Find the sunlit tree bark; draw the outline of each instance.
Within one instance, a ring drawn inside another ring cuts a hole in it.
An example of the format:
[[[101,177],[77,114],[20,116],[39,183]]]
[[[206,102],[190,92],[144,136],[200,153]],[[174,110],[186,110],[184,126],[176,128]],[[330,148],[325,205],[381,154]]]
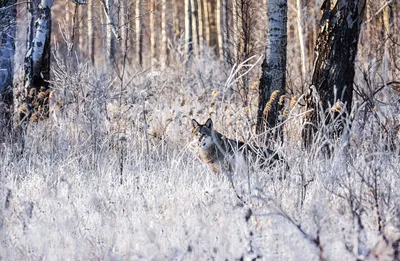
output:
[[[304,24],[303,9],[303,5],[302,0],[296,0],[297,14],[298,35],[300,49],[301,63],[301,80],[302,84],[303,84],[308,80],[306,66],[306,52],[305,48],[304,31]]]
[[[165,67],[168,63],[168,58],[167,33],[167,2],[166,0],[162,0],[161,7],[162,10],[161,15],[161,52],[160,59],[163,67],[164,66]]]
[[[222,0],[217,0],[217,7],[215,11],[217,35],[218,45],[218,56],[222,58],[223,56],[223,52],[224,48],[223,43],[223,33],[221,24],[222,22],[221,18],[222,6]]]

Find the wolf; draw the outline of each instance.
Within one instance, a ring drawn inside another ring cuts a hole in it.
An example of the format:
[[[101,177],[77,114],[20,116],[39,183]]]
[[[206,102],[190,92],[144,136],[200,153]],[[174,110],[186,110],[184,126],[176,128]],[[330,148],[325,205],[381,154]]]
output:
[[[214,129],[212,120],[209,118],[205,124],[200,124],[194,119],[192,119],[192,124],[193,128],[192,133],[195,137],[195,141],[197,142],[200,157],[210,168],[215,173],[227,172],[232,173],[236,171],[240,168],[245,168],[257,166],[263,168],[277,161],[281,160],[277,153],[269,149],[265,149],[255,146],[251,146],[239,140],[229,139]]]

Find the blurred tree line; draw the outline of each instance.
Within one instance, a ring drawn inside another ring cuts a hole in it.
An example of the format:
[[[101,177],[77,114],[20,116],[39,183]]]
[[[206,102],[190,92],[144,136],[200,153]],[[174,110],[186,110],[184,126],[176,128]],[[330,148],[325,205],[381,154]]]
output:
[[[14,85],[24,86],[19,94],[18,117],[19,124],[47,117],[48,111],[50,68],[52,53],[56,51],[66,57],[77,55],[81,61],[88,61],[97,68],[116,73],[126,67],[156,70],[173,69],[176,62],[186,63],[189,69],[192,60],[210,47],[222,63],[232,66],[244,63],[254,56],[265,55],[265,60],[259,69],[247,73],[245,65],[240,71],[243,75],[237,83],[238,104],[248,105],[251,90],[258,90],[259,98],[257,128],[258,133],[277,124],[279,111],[278,98],[273,103],[269,113],[265,114],[265,107],[275,91],[280,91],[279,95],[298,96],[307,94],[307,108],[317,112],[313,91],[324,101],[321,106],[324,111],[339,101],[347,105],[345,115],[349,114],[353,97],[354,62],[357,56],[358,64],[364,64],[366,68],[377,66],[382,83],[389,85],[399,78],[399,1],[387,0],[345,0],[341,1],[327,0],[122,0],[55,0],[36,0],[26,3],[13,0],[1,0],[0,5],[1,60],[0,65],[0,116],[3,130],[9,131],[13,107]],[[20,54],[14,62],[14,53],[24,53],[24,83],[15,82],[14,64],[22,63]],[[304,132],[305,140],[309,140],[317,124],[318,116],[311,113],[308,117],[311,127]],[[171,50],[180,50],[179,61],[171,56]],[[269,74],[279,66],[279,74]],[[280,24],[282,30],[278,30],[276,24]]]

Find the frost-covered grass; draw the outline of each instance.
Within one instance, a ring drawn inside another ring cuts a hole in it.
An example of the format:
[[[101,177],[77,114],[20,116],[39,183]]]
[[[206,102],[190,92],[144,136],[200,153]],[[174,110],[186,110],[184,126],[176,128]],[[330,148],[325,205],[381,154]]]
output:
[[[285,180],[272,179],[274,169],[251,171],[251,196],[245,194],[246,202],[239,200],[227,179],[222,175],[215,175],[186,148],[166,148],[166,155],[164,159],[156,152],[160,147],[151,144],[148,166],[139,147],[127,145],[121,181],[119,151],[112,148],[100,148],[101,155],[92,159],[90,144],[76,144],[66,148],[62,145],[54,150],[49,142],[61,144],[62,133],[57,133],[59,141],[40,134],[49,133],[49,129],[37,127],[31,132],[35,134],[27,138],[25,152],[21,155],[10,155],[12,151],[2,150],[2,157],[9,158],[1,165],[1,199],[0,254],[3,260],[37,260],[41,259],[60,260],[76,259],[81,260],[97,259],[104,260],[170,260],[230,260],[260,256],[264,260],[313,260],[322,256],[328,260],[355,260],[357,255],[366,254],[377,245],[380,235],[384,234],[390,244],[398,238],[399,220],[399,160],[393,153],[376,153],[357,156],[346,166],[340,155],[335,155],[333,160],[313,158],[305,151],[293,151],[284,147],[290,167]],[[379,232],[372,186],[375,178],[378,182],[378,207],[384,228]],[[357,212],[364,227],[359,227]],[[353,153],[359,153],[363,150],[357,147]],[[135,143],[129,137],[125,143]]]
[[[392,260],[399,257],[400,223],[400,165],[397,133],[377,122],[375,116],[359,107],[346,147],[342,142],[328,139],[321,134],[312,149],[306,150],[301,146],[301,108],[296,106],[289,111],[284,128],[284,142],[271,144],[285,159],[289,167],[286,171],[286,179],[280,179],[284,166],[272,167],[260,170],[253,169],[240,180],[240,175],[234,176],[235,181],[245,185],[234,190],[226,176],[213,174],[200,160],[191,141],[190,119],[195,118],[202,122],[209,117],[213,118],[217,130],[230,137],[256,143],[264,137],[254,136],[257,89],[250,90],[249,105],[242,106],[235,90],[234,77],[210,54],[193,61],[192,69],[187,71],[183,66],[169,70],[130,73],[122,83],[120,79],[103,74],[84,64],[78,64],[76,69],[68,67],[74,64],[57,60],[54,72],[51,118],[46,121],[31,124],[24,139],[24,148],[21,153],[22,140],[13,139],[13,143],[2,143],[0,151],[0,260],[241,260],[323,260],[378,260]],[[396,107],[387,106],[384,112],[387,119],[396,118]],[[324,157],[323,143],[334,149],[331,157]]]

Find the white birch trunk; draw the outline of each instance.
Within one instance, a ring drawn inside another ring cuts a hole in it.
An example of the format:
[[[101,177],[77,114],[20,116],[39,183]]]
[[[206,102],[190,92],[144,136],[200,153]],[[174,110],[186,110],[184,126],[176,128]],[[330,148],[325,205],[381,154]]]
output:
[[[179,0],[174,0],[173,3],[173,27],[175,34],[175,38],[177,39],[179,38],[181,33],[180,29],[180,25],[179,8],[178,6]]]
[[[156,11],[155,4],[155,0],[150,0],[149,5],[150,3],[150,15],[149,19],[150,37],[150,64],[152,65],[154,60],[156,57],[156,33],[157,35],[156,28],[156,17],[155,15]]]
[[[286,57],[287,35],[287,0],[269,0],[267,10],[268,23],[266,45],[265,58],[262,67],[262,74],[259,87],[260,91],[257,125],[257,130],[259,133],[265,130],[265,125],[270,128],[276,126],[278,119],[278,98],[273,101],[266,115],[264,111],[266,105],[274,91],[280,91],[279,95],[284,95],[286,79],[285,75],[286,69]]]
[[[106,29],[106,47],[107,61],[109,65],[113,64],[115,57],[115,41],[113,35],[114,15],[114,0],[106,0],[106,6],[105,15],[107,20]]]
[[[193,40],[192,33],[192,16],[191,1],[189,0],[185,0],[185,49],[186,53],[190,58],[192,55],[193,51],[192,38]]]
[[[198,20],[197,5],[197,1],[195,0],[191,0],[192,16],[192,29],[193,49],[193,53],[197,55],[199,54],[199,48],[198,25]]]
[[[31,9],[30,19],[31,17],[27,46],[27,52],[24,65],[25,69],[24,88],[25,86],[25,95],[20,114],[20,119],[24,124],[29,120],[37,120],[38,118],[47,117],[48,113],[48,93],[47,95],[49,85],[48,81],[50,77],[50,50],[51,28],[51,7],[54,1],[50,0],[42,0],[38,6]],[[32,20],[38,17],[35,21]],[[35,116],[34,119],[30,116]]]
[[[128,36],[128,27],[127,16],[128,18],[127,1],[129,0],[119,0],[120,2],[120,6],[119,4],[120,11],[119,13],[120,17],[119,22],[121,30],[121,39],[122,41],[121,46],[122,52],[122,56],[125,57],[127,52]]]
[[[301,77],[302,85],[306,82],[310,81],[309,80],[309,76],[307,72],[306,65],[306,52],[305,48],[304,31],[303,20],[304,22],[303,13],[303,7],[302,0],[296,0],[297,8],[297,15],[298,35],[300,48],[301,60]]]
[[[210,19],[209,14],[210,12],[208,2],[209,1],[205,0],[203,1],[204,9],[204,20],[205,36],[205,40],[208,46],[210,46]]]
[[[161,9],[162,7],[161,20],[161,63],[164,68],[168,63],[168,57],[167,38],[167,27],[166,29],[167,19],[166,13],[167,7],[167,2],[166,0],[162,0],[162,4]]]
[[[224,48],[223,43],[223,37],[221,27],[222,20],[221,17],[222,4],[221,0],[217,0],[217,7],[215,12],[217,13],[215,14],[216,20],[217,37],[218,41],[218,55],[221,59],[223,56],[223,52]]]

